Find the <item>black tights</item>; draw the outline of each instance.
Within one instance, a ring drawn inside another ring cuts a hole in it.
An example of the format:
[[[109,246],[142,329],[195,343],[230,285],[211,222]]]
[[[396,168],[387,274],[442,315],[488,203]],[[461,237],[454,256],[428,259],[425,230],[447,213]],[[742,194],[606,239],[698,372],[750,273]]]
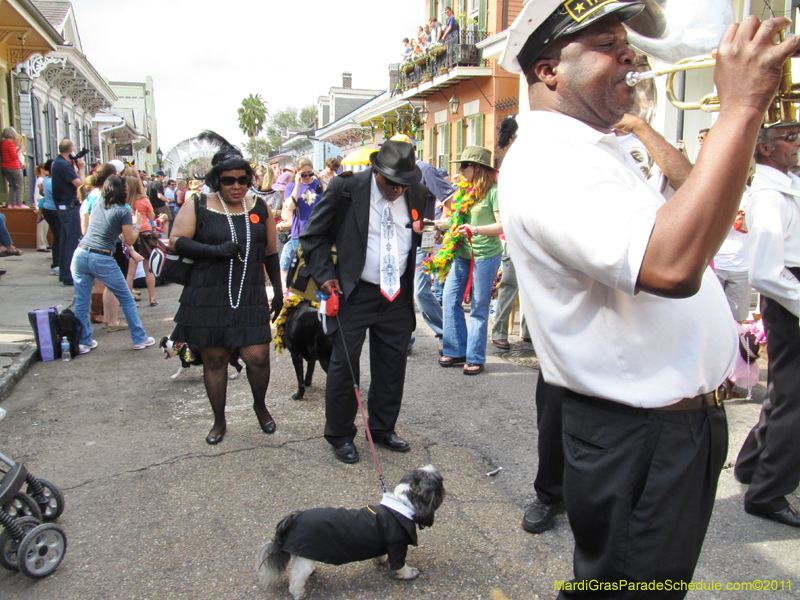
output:
[[[216,435],[224,432],[226,427],[225,412],[228,375],[228,366],[232,349],[219,347],[207,347],[201,349],[200,353],[202,358],[204,371],[204,381],[207,393],[214,415],[214,425],[209,435]],[[243,347],[239,348],[239,354],[246,366],[246,371],[253,397],[253,407],[260,424],[264,425],[273,420],[265,404],[265,400],[270,378],[270,344],[262,344]]]

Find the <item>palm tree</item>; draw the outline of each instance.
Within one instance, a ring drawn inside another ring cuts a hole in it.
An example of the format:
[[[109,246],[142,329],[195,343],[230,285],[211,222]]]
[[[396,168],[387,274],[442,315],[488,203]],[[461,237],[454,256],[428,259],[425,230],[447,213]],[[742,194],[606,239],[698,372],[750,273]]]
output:
[[[260,94],[250,94],[249,97],[242,100],[242,106],[237,109],[238,117],[238,124],[243,133],[248,136],[253,141],[262,130],[264,126],[269,113],[263,100]],[[255,162],[258,162],[257,144],[256,151]]]

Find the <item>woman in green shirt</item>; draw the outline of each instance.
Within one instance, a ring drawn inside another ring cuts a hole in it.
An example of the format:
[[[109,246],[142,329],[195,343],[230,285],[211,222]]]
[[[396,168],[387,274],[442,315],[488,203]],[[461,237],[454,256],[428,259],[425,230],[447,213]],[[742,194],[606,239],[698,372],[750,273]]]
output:
[[[450,230],[443,245],[444,255],[456,250],[449,260],[449,269],[443,293],[443,356],[439,362],[442,367],[464,364],[464,375],[476,375],[484,370],[491,291],[493,283],[501,263],[502,247],[499,237],[503,230],[499,211],[496,180],[497,173],[491,162],[491,151],[478,146],[467,146],[463,152],[458,166],[463,181],[447,208],[451,210],[447,225]],[[470,282],[472,293],[470,314],[467,322],[462,304]]]

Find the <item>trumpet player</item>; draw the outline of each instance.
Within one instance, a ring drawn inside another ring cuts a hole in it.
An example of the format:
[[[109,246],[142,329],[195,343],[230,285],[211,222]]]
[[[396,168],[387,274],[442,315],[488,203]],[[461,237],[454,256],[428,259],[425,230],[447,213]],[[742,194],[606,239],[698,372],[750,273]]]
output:
[[[728,448],[723,383],[732,366],[738,340],[722,289],[708,266],[725,238],[737,211],[762,118],[777,90],[783,62],[800,48],[800,39],[791,37],[775,45],[776,34],[791,23],[783,17],[760,22],[754,16],[727,28],[718,46],[715,79],[721,102],[720,115],[691,174],[669,202],[647,185],[613,135],[613,127],[630,109],[634,94],[625,81],[635,55],[622,22],[635,16],[643,6],[634,0],[530,0],[510,29],[500,66],[526,76],[532,112],[519,116],[517,138],[505,160],[499,186],[500,208],[511,252],[523,290],[525,309],[545,382],[563,388],[564,499],[575,541],[574,580],[562,587],[558,598],[632,598],[642,596],[641,585],[661,584],[648,598],[683,598],[695,568],[713,508],[718,479]]]

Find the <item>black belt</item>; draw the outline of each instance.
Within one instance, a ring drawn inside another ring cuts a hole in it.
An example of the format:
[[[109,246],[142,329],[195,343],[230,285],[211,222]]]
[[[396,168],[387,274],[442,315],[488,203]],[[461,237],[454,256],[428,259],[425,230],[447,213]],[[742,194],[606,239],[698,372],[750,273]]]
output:
[[[569,390],[567,392],[580,400],[607,410],[612,410],[620,412],[634,414],[640,411],[650,410],[658,412],[684,412],[695,411],[707,408],[720,407],[723,400],[726,400],[726,389],[724,384],[715,390],[709,393],[701,394],[691,398],[684,398],[671,405],[662,407],[652,408],[640,408],[614,401],[594,397],[582,394]]]
[[[668,406],[655,409],[659,411],[690,411],[699,410],[703,408],[710,407],[721,406],[722,401],[726,400],[727,391],[723,383],[723,385],[711,392],[695,396],[695,397],[682,399],[676,403]]]
[[[102,255],[111,256],[112,252],[106,249],[98,249],[92,248],[84,244],[80,243],[77,246],[92,253],[100,254]]]

